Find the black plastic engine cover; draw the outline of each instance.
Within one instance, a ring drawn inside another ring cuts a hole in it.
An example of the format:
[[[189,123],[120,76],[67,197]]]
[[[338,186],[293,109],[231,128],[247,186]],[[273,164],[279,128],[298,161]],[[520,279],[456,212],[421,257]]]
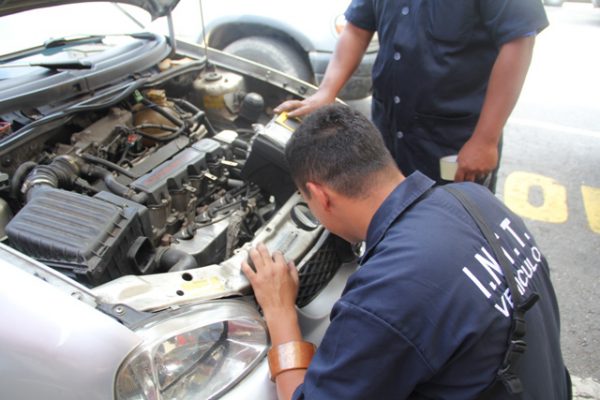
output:
[[[126,212],[120,207],[105,201],[68,191],[49,188],[38,193],[7,225],[6,230],[11,245],[24,253],[81,281],[95,285],[129,274],[150,273],[154,266],[154,249],[142,231],[142,225],[136,212]]]
[[[289,170],[285,158],[285,145],[277,141],[266,135],[258,135],[255,139],[252,146],[250,155],[242,170],[242,176],[258,185],[259,187],[275,197],[277,204],[281,205],[295,192],[296,188],[289,174]]]

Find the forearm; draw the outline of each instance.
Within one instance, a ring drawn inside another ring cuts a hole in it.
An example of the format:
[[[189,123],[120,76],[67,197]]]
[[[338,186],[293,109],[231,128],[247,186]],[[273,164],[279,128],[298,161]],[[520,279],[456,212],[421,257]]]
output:
[[[502,46],[492,70],[484,102],[479,119],[471,137],[462,147],[458,155],[458,167],[455,177],[455,181],[475,181],[484,177],[497,167],[499,158],[498,147],[503,128],[516,103],[523,85],[531,59],[535,37],[531,36],[512,41]]]
[[[335,98],[343,86],[354,72],[360,63],[365,52],[373,36],[374,32],[365,30],[348,23],[341,34],[335,49],[333,57],[329,63],[323,80],[319,86],[319,91],[327,93],[332,100]]]
[[[251,283],[257,301],[262,308],[269,332],[273,348],[270,352],[275,348],[285,343],[302,341],[302,336],[298,322],[298,318],[295,304],[299,285],[299,279],[298,272],[293,262],[287,262],[281,252],[275,252],[271,255],[266,246],[262,242],[249,251],[249,256],[254,264],[253,269],[246,260],[242,262],[241,269]],[[285,368],[292,368],[299,365],[295,363],[291,366],[284,362],[284,368],[277,367],[275,362],[275,373],[278,393],[280,399],[289,399],[294,391],[303,380],[305,371],[300,369],[285,370]],[[299,364],[304,368],[306,360]],[[279,360],[275,352],[274,359]],[[270,360],[269,367],[273,367]]]
[[[497,147],[502,130],[512,111],[519,97],[532,58],[535,36],[529,36],[512,41],[502,46],[492,70],[481,114],[473,135],[474,139]]]
[[[303,341],[298,322],[296,310],[294,308],[287,310],[266,311],[265,315],[271,339],[271,345],[274,347],[292,341]],[[296,369],[280,373],[276,378],[277,391],[279,400],[286,400],[291,399],[293,393],[298,386],[303,382],[306,371],[305,369]]]
[[[269,311],[265,310],[265,318],[269,331],[272,346],[276,346],[291,341],[297,341],[302,340],[302,337],[298,322],[297,315],[295,308],[285,309]]]

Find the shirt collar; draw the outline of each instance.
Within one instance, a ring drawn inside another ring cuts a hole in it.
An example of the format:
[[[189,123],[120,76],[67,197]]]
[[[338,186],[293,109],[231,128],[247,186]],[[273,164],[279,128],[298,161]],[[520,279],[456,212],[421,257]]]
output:
[[[391,192],[378,209],[371,220],[367,231],[366,246],[366,250],[363,257],[363,260],[367,257],[371,250],[381,240],[385,233],[398,216],[414,203],[436,183],[420,172],[416,171],[406,178]]]

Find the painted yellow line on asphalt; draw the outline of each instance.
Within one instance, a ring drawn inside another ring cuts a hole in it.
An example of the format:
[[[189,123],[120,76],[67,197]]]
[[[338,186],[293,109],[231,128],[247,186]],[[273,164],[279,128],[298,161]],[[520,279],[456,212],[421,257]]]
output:
[[[544,129],[555,133],[566,134],[564,133],[600,139],[600,131],[578,128],[548,122],[530,119],[516,118],[510,118],[507,123],[507,126],[513,125],[520,126],[524,126]]]
[[[509,174],[505,180],[504,193],[504,202],[512,211],[524,217],[534,220],[551,223],[564,223],[568,220],[567,193],[566,188],[551,178],[536,174],[519,171],[516,171]],[[543,202],[539,205],[532,204],[530,200],[530,193],[535,188],[539,189],[543,195]]]
[[[582,186],[581,189],[583,197],[584,206],[586,213],[589,225],[592,231],[596,233],[600,233],[600,189],[586,186]]]

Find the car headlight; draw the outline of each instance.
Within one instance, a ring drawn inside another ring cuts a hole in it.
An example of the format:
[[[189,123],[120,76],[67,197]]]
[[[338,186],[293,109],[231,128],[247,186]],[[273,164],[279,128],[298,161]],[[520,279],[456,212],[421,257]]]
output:
[[[234,300],[222,300],[202,304],[170,312],[167,317],[159,316],[135,331],[143,338],[142,344],[129,354],[120,367],[117,375],[115,392],[117,400],[210,399],[217,397],[240,380],[263,358],[268,347],[268,337],[266,327],[258,312],[249,304]]]

